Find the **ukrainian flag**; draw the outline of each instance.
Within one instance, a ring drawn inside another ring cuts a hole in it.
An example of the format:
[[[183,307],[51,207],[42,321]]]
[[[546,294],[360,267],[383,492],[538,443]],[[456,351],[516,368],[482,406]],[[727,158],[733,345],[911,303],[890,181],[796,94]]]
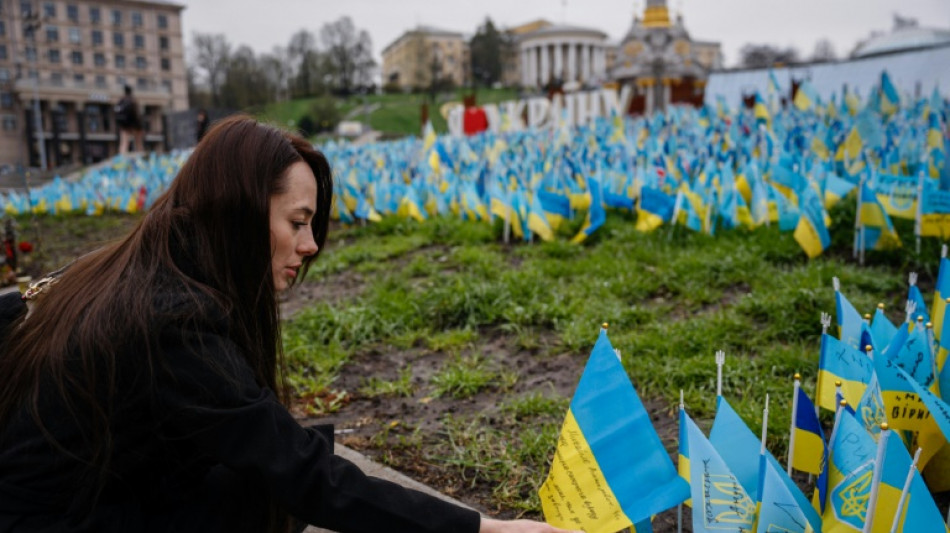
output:
[[[798,386],[794,408],[795,416],[793,424],[794,454],[790,459],[791,466],[795,469],[819,475],[824,467],[825,457],[825,445],[823,432],[816,414],[815,406],[804,391]]]
[[[566,195],[539,190],[535,193],[538,197],[547,219],[553,230],[555,230],[567,219],[571,217],[570,208],[570,202]]]
[[[826,177],[825,182],[824,200],[826,209],[830,209],[853,190],[856,188],[856,184],[842,178],[833,172],[829,172]]]
[[[794,105],[801,111],[806,111],[820,104],[820,99],[817,92],[811,84],[806,80],[799,85],[793,101]]]
[[[688,415],[684,413],[690,461],[690,493],[693,504],[693,531],[697,533],[714,532],[733,532],[738,533],[752,531],[756,517],[756,504],[730,469],[714,447]]]
[[[871,335],[874,340],[873,344],[876,346],[887,346],[899,329],[885,316],[883,308],[883,304],[880,303],[872,319],[870,329]]]
[[[761,442],[723,397],[717,397],[717,412],[709,438],[709,441],[741,485],[743,490],[754,500],[758,501],[761,494],[759,485],[761,472],[760,461]],[[816,531],[821,531],[820,518],[794,483],[784,472],[782,468],[772,454],[766,450],[765,455],[766,461],[777,471],[782,472],[780,476],[788,492],[795,495],[795,504],[802,508],[811,527]]]
[[[906,371],[909,375],[926,388],[931,387],[936,379],[934,373],[935,363],[930,341],[924,327],[919,323],[907,335],[903,343],[895,349],[889,345],[886,355],[893,360],[896,365]],[[900,329],[906,329],[906,324]]]
[[[608,339],[606,332],[602,330],[579,382],[564,422],[549,474],[538,493],[547,522],[560,528],[581,529],[590,533],[612,533],[650,519],[652,515],[681,503],[689,496],[689,487],[678,475],[646,411]]]
[[[876,455],[876,443],[850,413],[843,409],[838,411],[833,439],[830,445],[830,459],[828,463],[828,486],[827,499],[823,516],[823,528],[826,533],[848,532],[861,531],[864,526],[872,485],[873,468]]]
[[[410,186],[406,189],[406,193],[399,205],[397,212],[398,215],[404,218],[412,218],[420,222],[426,221],[427,217],[423,206],[414,187]]]
[[[860,224],[865,227],[864,248],[869,249],[885,250],[901,247],[901,241],[897,234],[890,217],[866,181],[862,186],[860,211],[858,215]]]
[[[813,527],[808,515],[817,515],[797,486],[786,484],[787,475],[779,469],[762,455],[760,459],[759,504],[756,533],[773,533],[777,532],[788,533],[822,533],[820,519],[817,523],[817,529]]]
[[[932,309],[931,313],[933,326],[933,331],[936,339],[940,340],[942,336],[943,321],[947,304],[945,298],[950,297],[950,259],[942,256],[939,263],[938,275],[935,287],[935,291]],[[943,363],[943,361],[938,362]]]
[[[883,71],[881,75],[880,106],[881,112],[886,115],[893,114],[899,108],[900,102],[900,96],[890,77],[886,71]]]
[[[880,482],[871,525],[871,533],[890,533],[905,482],[912,465],[912,461],[899,435],[889,434],[885,446],[885,455],[881,471]],[[897,531],[910,532],[945,532],[949,531],[936,504],[919,472],[915,469],[912,476],[911,484],[897,523]]]
[[[687,416],[683,407],[679,408],[679,434],[678,457],[677,465],[678,475],[689,484],[691,484],[690,475],[690,460],[688,440]],[[692,507],[692,499],[687,499],[684,503],[688,506]]]
[[[865,354],[827,334],[822,335],[817,388],[818,405],[831,411],[836,411],[838,406],[835,396],[835,382],[839,380],[842,384],[842,393],[849,405],[855,405],[861,398],[874,371],[871,359]]]
[[[927,147],[931,150],[935,150],[940,152],[944,152],[944,138],[939,116],[937,112],[932,109],[928,114]]]
[[[917,433],[912,444],[923,448],[920,464],[924,466],[939,450],[950,434],[950,408],[905,372],[889,356],[876,356],[873,363],[881,389],[881,394],[888,423],[892,429]]]
[[[640,203],[637,210],[638,216],[636,227],[639,231],[646,232],[652,231],[667,221],[671,220],[675,199],[662,191],[651,187],[645,186],[641,188],[640,197]]]
[[[545,216],[544,212],[537,193],[532,199],[530,209],[528,215],[528,226],[531,230],[545,241],[554,241],[554,236],[552,228]]]
[[[939,190],[929,190],[923,196],[921,210],[921,228],[920,235],[925,236],[938,237],[942,240],[946,240],[950,239],[950,192]]]
[[[818,257],[830,244],[830,235],[825,224],[826,214],[820,199],[811,187],[807,186],[801,195],[799,208],[801,213],[794,233],[794,237],[809,258]]]
[[[599,182],[593,178],[588,179],[590,194],[590,205],[585,223],[579,232],[571,241],[577,243],[582,242],[599,228],[605,222],[605,214],[602,202],[602,190]]]
[[[856,418],[865,428],[875,441],[878,441],[881,431],[881,424],[887,421],[881,389],[875,373],[872,378],[860,400],[852,413]]]

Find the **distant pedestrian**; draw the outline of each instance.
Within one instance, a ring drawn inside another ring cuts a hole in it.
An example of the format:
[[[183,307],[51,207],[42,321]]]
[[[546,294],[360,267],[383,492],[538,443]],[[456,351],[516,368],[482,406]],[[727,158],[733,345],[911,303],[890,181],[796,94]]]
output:
[[[198,112],[196,122],[196,143],[201,141],[205,134],[207,130],[209,124],[209,120],[208,115],[205,109],[200,109]]]
[[[124,155],[128,153],[128,148],[130,140],[134,140],[134,151],[140,151],[144,150],[144,133],[142,124],[138,109],[138,103],[132,95],[132,89],[130,85],[125,85],[124,90],[124,95],[114,107],[115,120],[120,132],[119,139],[119,154]]]

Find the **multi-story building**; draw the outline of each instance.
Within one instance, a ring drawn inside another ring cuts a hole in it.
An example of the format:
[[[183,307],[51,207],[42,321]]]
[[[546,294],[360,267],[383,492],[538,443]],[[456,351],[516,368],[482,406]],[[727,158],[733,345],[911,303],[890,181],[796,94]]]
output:
[[[666,0],[647,0],[642,20],[636,13],[632,26],[621,42],[609,76],[617,83],[628,85],[634,90],[628,112],[649,114],[657,110],[665,110],[670,104],[686,104],[702,106],[704,98],[704,90],[710,71],[722,68],[722,57],[719,43],[693,40],[686,30],[681,16],[671,17]]]
[[[113,156],[118,150],[118,131],[112,111],[127,85],[133,88],[145,130],[146,149],[160,148],[164,139],[163,113],[187,109],[188,101],[181,21],[183,6],[163,0],[0,0],[0,164],[39,166],[44,157],[48,168],[71,163],[91,163]],[[33,112],[39,108],[39,121]]]
[[[462,33],[425,26],[420,26],[404,33],[382,51],[383,62],[382,81],[384,85],[395,85],[405,90],[429,88],[433,81],[450,81],[457,86],[463,86],[468,83],[470,58],[469,45]]]

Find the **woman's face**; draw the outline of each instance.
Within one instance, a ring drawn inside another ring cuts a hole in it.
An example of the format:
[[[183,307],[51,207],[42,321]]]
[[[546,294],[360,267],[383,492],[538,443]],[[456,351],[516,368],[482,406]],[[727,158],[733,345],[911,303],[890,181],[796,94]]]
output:
[[[315,177],[310,167],[305,162],[296,162],[289,167],[284,178],[284,192],[272,195],[269,201],[270,221],[270,233],[272,256],[272,272],[276,291],[283,291],[290,287],[297,276],[305,258],[314,255],[319,249],[314,240],[311,224],[316,208],[317,185]]]

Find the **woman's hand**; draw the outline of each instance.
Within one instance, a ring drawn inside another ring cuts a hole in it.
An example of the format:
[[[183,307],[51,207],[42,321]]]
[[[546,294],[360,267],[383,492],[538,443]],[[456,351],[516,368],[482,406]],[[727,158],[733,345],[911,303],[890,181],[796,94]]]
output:
[[[482,517],[479,533],[582,533],[584,532],[566,530],[554,527],[544,523],[528,520],[522,520],[504,521]]]

